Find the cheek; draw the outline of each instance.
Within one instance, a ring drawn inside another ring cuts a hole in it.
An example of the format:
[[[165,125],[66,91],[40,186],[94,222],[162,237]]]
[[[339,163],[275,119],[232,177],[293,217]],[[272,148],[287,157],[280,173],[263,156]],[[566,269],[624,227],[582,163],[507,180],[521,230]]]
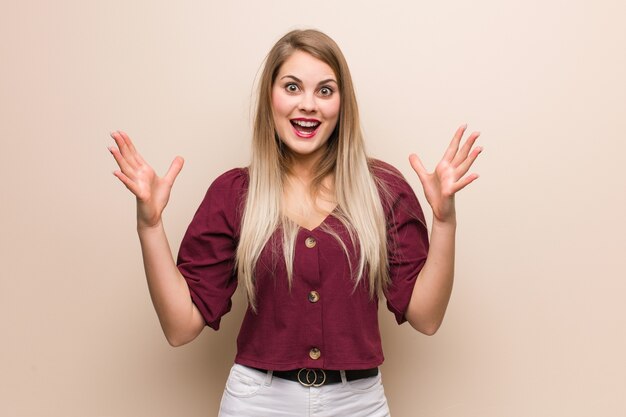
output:
[[[338,118],[340,111],[340,101],[338,97],[336,100],[334,100],[327,102],[325,107],[324,108],[324,112],[325,118],[329,119],[330,120],[335,119],[339,119]]]
[[[288,114],[290,106],[288,98],[283,94],[279,92],[273,91],[272,96],[272,111],[275,117],[279,116],[283,116]]]

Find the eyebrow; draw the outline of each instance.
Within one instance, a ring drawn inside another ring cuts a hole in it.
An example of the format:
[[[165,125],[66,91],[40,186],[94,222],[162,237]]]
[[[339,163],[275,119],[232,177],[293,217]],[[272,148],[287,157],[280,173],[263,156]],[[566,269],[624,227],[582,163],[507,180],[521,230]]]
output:
[[[301,84],[303,84],[302,80],[292,75],[286,75],[280,78],[281,80],[285,78],[290,78],[297,82]],[[327,79],[326,79],[319,82],[318,85],[325,84],[331,82],[333,82],[338,85],[338,83],[335,79],[331,78]]]

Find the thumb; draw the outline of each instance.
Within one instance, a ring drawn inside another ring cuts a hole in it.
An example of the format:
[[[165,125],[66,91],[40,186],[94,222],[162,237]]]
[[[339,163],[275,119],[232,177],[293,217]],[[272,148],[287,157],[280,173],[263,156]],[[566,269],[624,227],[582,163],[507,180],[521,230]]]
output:
[[[415,171],[419,178],[423,184],[425,180],[427,175],[428,175],[427,171],[419,157],[415,154],[411,154],[409,157],[409,161],[414,171]]]
[[[170,166],[164,178],[168,183],[172,185],[180,172],[184,164],[184,159],[178,155],[173,161]]]

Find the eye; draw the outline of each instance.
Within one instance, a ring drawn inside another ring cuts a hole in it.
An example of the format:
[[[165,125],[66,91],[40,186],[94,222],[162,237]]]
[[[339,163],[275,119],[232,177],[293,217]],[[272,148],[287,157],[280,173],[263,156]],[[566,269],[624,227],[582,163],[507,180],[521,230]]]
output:
[[[294,93],[299,91],[299,87],[294,83],[289,83],[285,85],[285,90],[290,93]]]
[[[325,86],[320,88],[319,93],[322,96],[329,96],[333,94],[334,90],[331,88],[327,86]]]

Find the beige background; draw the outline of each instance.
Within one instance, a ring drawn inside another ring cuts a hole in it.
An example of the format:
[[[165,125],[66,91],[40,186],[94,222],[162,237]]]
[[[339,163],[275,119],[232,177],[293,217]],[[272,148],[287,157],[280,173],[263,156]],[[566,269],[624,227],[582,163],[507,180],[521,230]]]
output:
[[[624,120],[626,115],[626,6],[622,0],[420,2],[302,1],[62,1],[3,2],[0,12],[1,237],[0,324],[0,416],[106,417],[215,416],[229,366],[244,305],[239,294],[219,333],[206,329],[194,343],[175,350],[166,344],[148,296],[134,225],[134,199],[111,174],[115,166],[107,150],[109,130],[125,129],[155,168],[163,173],[176,153],[187,159],[166,214],[166,226],[174,252],[209,183],[223,170],[248,164],[251,100],[254,79],[265,53],[282,34],[293,27],[317,27],[335,38],[346,54],[354,76],[370,153],[399,167],[422,197],[419,183],[406,161],[409,152],[418,152],[430,167],[434,166],[457,125],[466,121],[483,133],[480,142],[486,149],[475,167],[482,177],[458,197],[458,271],[454,295],[443,328],[432,339],[395,323],[387,309],[380,309],[386,361],[382,369],[387,393],[394,417],[609,417],[626,415],[625,259],[626,209]]]

